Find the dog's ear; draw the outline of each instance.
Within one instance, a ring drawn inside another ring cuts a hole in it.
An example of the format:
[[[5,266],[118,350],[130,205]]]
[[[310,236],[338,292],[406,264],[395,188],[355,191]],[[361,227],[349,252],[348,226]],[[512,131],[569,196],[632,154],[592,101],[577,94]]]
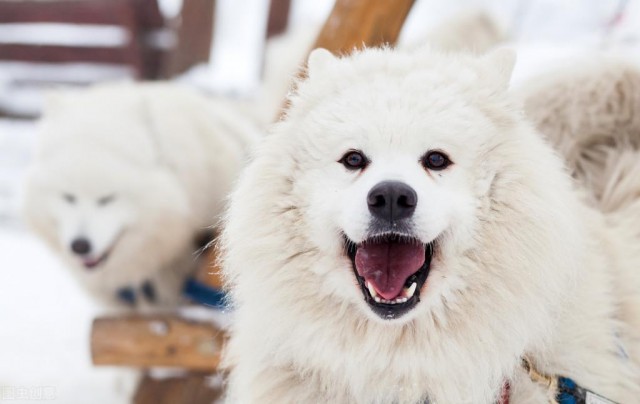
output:
[[[509,87],[510,80],[516,61],[516,54],[514,50],[506,48],[502,48],[493,51],[481,57],[481,61],[485,74],[489,77],[493,84],[503,91]]]
[[[315,72],[324,70],[328,68],[337,58],[329,51],[323,48],[318,48],[313,50],[310,54],[308,58],[307,67],[307,71],[310,78]]]

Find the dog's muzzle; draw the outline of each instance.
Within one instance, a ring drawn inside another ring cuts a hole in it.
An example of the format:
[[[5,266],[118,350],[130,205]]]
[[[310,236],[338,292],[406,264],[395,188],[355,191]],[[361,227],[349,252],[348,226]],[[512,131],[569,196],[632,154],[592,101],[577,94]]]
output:
[[[423,242],[412,235],[411,219],[417,205],[417,194],[411,187],[404,183],[396,181],[384,181],[374,186],[367,195],[367,203],[372,218],[368,238],[357,244],[345,237],[346,252],[351,260],[354,273],[367,303],[375,313],[386,319],[398,318],[415,307],[420,300],[420,291],[427,278],[433,252],[433,246]]]

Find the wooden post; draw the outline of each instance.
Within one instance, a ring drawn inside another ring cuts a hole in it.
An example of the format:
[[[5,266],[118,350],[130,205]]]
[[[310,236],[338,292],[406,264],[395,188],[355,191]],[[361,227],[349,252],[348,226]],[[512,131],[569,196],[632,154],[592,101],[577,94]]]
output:
[[[222,386],[213,385],[207,380],[208,376],[200,374],[190,374],[183,377],[173,378],[155,379],[147,375],[142,380],[133,400],[133,404],[210,404],[215,402],[222,396]]]
[[[267,38],[284,33],[286,30],[288,23],[291,4],[291,0],[270,0],[270,6],[267,27]]]
[[[126,317],[100,318],[94,320],[91,338],[91,353],[94,365],[115,365],[145,368],[154,367],[177,367],[194,371],[213,372],[219,367],[221,349],[224,342],[224,332],[208,323],[198,323],[171,316],[139,317],[139,316]]]
[[[184,0],[180,18],[171,21],[177,34],[177,44],[166,56],[161,76],[166,78],[175,76],[185,71],[198,63],[204,63],[209,61],[211,45],[214,39],[212,38],[214,22],[215,0]]]
[[[361,48],[366,45],[370,47],[384,45],[395,45],[405,20],[416,0],[337,0],[333,9],[322,29],[313,48],[324,48],[336,54],[347,54],[355,48]]]

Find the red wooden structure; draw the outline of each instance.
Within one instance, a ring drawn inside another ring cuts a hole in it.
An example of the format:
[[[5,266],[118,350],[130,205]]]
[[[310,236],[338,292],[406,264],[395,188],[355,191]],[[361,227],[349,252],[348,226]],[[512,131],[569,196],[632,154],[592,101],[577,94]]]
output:
[[[163,16],[156,0],[24,0],[18,1],[0,0],[0,64],[13,66],[4,91],[38,87],[49,84],[86,84],[97,81],[120,78],[151,79],[167,78],[183,72],[192,66],[209,60],[213,28],[215,0],[184,0],[181,12],[176,18],[168,19]],[[74,78],[71,67],[82,70],[82,74]]]

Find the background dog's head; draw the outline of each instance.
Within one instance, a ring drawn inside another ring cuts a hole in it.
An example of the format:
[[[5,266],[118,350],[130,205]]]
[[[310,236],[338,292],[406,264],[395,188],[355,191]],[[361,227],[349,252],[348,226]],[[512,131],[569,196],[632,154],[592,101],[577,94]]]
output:
[[[141,283],[175,256],[178,251],[187,250],[190,239],[190,217],[184,193],[172,174],[161,167],[141,164],[116,153],[111,148],[93,144],[88,139],[79,147],[77,142],[58,145],[39,158],[29,172],[24,201],[24,215],[31,227],[74,269],[74,273],[94,289],[106,294],[113,293],[118,289]]]

